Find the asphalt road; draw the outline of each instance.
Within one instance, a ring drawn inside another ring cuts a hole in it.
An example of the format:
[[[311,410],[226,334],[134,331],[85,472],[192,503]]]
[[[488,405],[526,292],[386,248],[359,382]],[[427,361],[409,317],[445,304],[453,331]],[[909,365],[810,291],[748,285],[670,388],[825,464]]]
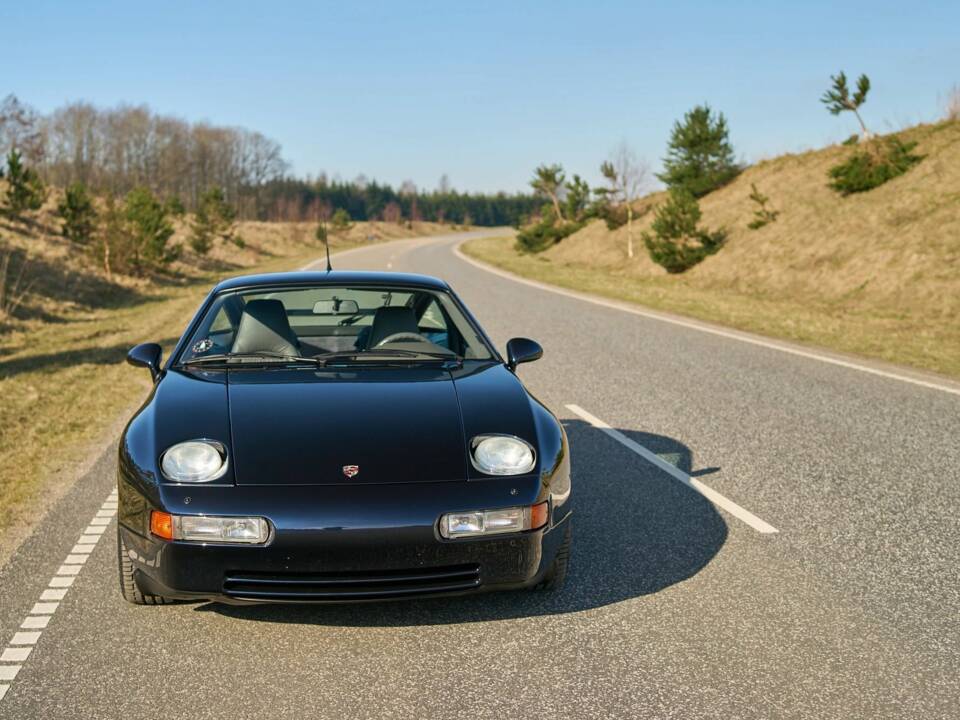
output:
[[[0,702],[1,718],[479,718],[548,717],[805,718],[956,717],[960,703],[960,395],[598,305],[522,284],[473,266],[454,254],[455,237],[394,242],[335,258],[337,268],[386,268],[440,275],[453,285],[501,348],[511,336],[533,336],[546,348],[544,358],[519,370],[527,386],[564,420],[571,442],[577,506],[572,570],[565,589],[558,594],[513,593],[456,600],[331,607],[276,606],[237,608],[207,603],[137,608],[122,601],[117,588],[111,493],[115,470],[114,446],[51,512],[0,573],[0,644],[0,684],[9,686]],[[691,476],[778,532],[763,532],[683,484]],[[74,578],[48,621],[37,603],[53,578]],[[72,550],[91,518],[106,531],[83,562]],[[615,438],[584,418],[599,419],[621,433]]]

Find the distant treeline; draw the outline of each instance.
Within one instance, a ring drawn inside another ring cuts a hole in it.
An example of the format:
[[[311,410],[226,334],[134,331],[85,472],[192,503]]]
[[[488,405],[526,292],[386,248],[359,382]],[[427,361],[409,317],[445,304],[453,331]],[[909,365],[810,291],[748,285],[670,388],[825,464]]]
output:
[[[329,218],[336,209],[345,209],[353,220],[382,220],[390,222],[427,220],[441,222],[487,226],[518,225],[540,210],[543,201],[532,195],[498,193],[493,195],[458,192],[443,186],[431,192],[418,191],[411,183],[404,183],[398,191],[390,186],[361,178],[348,182],[322,179],[312,182],[288,178],[272,180],[264,186],[261,193],[269,219],[309,221]]]
[[[541,204],[530,195],[490,195],[457,193],[442,182],[437,191],[423,192],[407,182],[398,190],[360,177],[353,181],[309,181],[291,177],[279,143],[257,132],[241,128],[189,122],[154,112],[145,106],[123,106],[105,109],[83,102],[70,103],[44,116],[10,94],[0,104],[0,155],[4,156],[15,147],[49,184],[64,187],[79,182],[94,194],[124,196],[135,188],[147,188],[166,201],[177,199],[189,211],[197,209],[205,192],[217,188],[242,219],[281,220],[316,220],[327,212],[342,208],[355,220],[427,220],[484,225],[518,224]]]

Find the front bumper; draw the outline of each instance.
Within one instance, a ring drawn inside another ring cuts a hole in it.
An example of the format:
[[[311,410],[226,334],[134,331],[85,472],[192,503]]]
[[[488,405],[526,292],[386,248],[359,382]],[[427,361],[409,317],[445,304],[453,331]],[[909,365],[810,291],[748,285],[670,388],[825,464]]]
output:
[[[143,592],[178,599],[211,599],[234,603],[267,602],[356,602],[418,597],[433,597],[529,587],[537,583],[550,568],[558,552],[569,516],[569,503],[552,509],[547,526],[539,530],[485,538],[446,540],[439,536],[436,525],[441,512],[499,506],[488,495],[499,492],[497,486],[471,483],[428,483],[372,487],[330,486],[288,487],[173,488],[166,490],[161,509],[184,514],[260,515],[269,518],[274,530],[267,545],[220,545],[164,541],[147,533],[143,519],[152,505],[130,485],[120,482],[120,534],[134,566],[135,579]],[[514,479],[507,495],[514,503],[531,501],[534,488]]]

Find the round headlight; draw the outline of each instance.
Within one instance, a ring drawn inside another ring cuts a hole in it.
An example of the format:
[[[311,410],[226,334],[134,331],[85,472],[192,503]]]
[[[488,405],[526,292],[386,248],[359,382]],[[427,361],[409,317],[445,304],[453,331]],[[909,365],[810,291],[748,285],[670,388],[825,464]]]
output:
[[[494,475],[510,475],[523,474],[533,470],[535,463],[535,454],[531,445],[519,438],[503,435],[489,435],[475,437],[473,441],[472,459],[474,466],[483,473]]]
[[[176,482],[208,482],[221,477],[226,473],[227,467],[226,452],[222,445],[213,441],[205,440],[193,440],[180,443],[169,448],[163,455],[161,461],[161,469],[165,477]]]

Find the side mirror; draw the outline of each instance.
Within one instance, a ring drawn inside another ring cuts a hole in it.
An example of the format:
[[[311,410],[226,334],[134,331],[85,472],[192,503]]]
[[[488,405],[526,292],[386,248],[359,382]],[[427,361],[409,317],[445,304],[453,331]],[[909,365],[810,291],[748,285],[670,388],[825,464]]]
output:
[[[516,368],[518,364],[534,361],[540,359],[543,354],[543,348],[536,342],[526,338],[514,338],[509,340],[506,347],[507,351],[507,366],[512,372]]]
[[[160,367],[162,352],[160,345],[153,343],[142,343],[131,349],[127,355],[127,362],[133,366],[147,367],[150,371],[152,377],[155,381],[160,372]]]

